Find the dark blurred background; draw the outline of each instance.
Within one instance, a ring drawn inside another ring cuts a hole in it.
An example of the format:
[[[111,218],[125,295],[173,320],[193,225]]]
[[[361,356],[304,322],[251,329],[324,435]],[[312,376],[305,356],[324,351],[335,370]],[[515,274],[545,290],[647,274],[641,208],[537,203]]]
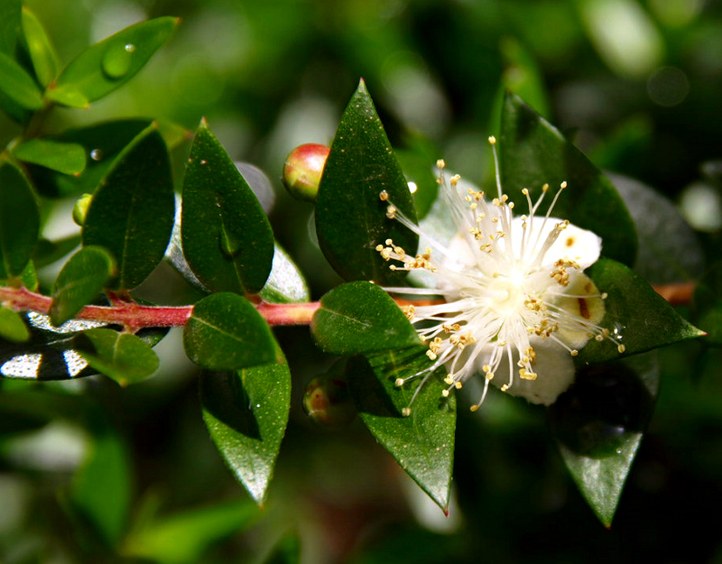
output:
[[[162,344],[164,369],[150,381],[122,390],[105,378],[33,387],[24,404],[0,405],[0,540],[0,561],[11,563],[116,561],[241,562],[279,561],[300,550],[303,562],[638,562],[722,562],[722,538],[716,518],[722,499],[722,377],[719,351],[693,342],[661,351],[661,393],[611,529],[604,529],[576,489],[549,437],[544,409],[494,395],[475,416],[461,414],[457,434],[455,500],[448,519],[428,501],[357,421],[336,430],[311,423],[300,408],[304,385],[330,365],[302,328],[276,331],[295,376],[292,415],[266,508],[259,514],[211,444],[199,413],[196,374],[183,357],[175,332]],[[667,197],[689,221],[709,263],[718,258],[722,159],[722,4],[713,0],[145,0],[26,0],[49,32],[64,62],[88,45],[136,21],[164,14],[183,18],[173,39],[129,85],[86,110],[61,110],[52,115],[51,131],[118,117],[149,117],[172,121],[192,131],[204,115],[233,158],[260,166],[270,177],[278,193],[271,217],[276,237],[307,275],[314,300],[338,281],[313,242],[312,205],[289,198],[279,182],[284,158],[293,147],[306,141],[330,144],[342,110],[363,76],[394,146],[432,162],[443,156],[453,169],[478,182],[490,175],[486,137],[497,129],[501,93],[512,88],[565,133],[601,168],[637,179]],[[89,460],[98,452],[91,488],[108,507],[105,526],[78,518],[70,503],[87,484]],[[46,419],[43,405],[68,400],[83,417]],[[109,549],[97,535],[104,526],[122,531],[121,550]],[[173,301],[194,298],[169,268],[164,288],[179,287]],[[6,142],[17,132],[11,123],[0,120],[0,141]],[[5,381],[2,388],[22,393],[30,385]],[[23,412],[26,425],[6,423]]]

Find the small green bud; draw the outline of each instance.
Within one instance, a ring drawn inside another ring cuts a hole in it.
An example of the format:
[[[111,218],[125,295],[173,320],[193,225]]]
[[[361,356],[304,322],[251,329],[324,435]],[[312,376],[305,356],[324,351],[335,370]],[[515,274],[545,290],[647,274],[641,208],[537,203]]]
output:
[[[356,410],[350,397],[346,381],[342,377],[332,374],[327,374],[314,378],[307,384],[303,399],[303,408],[307,415],[317,424],[328,427],[338,427],[346,425],[352,421],[356,414]]]
[[[82,227],[84,224],[88,209],[92,200],[92,194],[85,193],[76,202],[73,208],[72,215],[74,222],[78,225]]]
[[[329,147],[318,144],[305,144],[297,147],[287,156],[284,167],[283,176],[283,183],[291,194],[297,198],[310,201],[315,200],[325,164],[330,151]]]

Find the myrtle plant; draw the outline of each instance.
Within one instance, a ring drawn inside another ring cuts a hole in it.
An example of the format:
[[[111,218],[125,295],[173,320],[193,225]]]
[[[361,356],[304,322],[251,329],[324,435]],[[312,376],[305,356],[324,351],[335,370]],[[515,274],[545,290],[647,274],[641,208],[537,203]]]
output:
[[[257,504],[264,503],[289,418],[293,374],[274,334],[274,326],[306,325],[321,352],[336,360],[333,378],[318,378],[305,390],[305,409],[316,421],[347,421],[356,414],[380,444],[444,512],[449,511],[458,409],[482,412],[489,395],[507,393],[521,401],[547,406],[551,435],[582,494],[603,523],[609,526],[651,413],[660,377],[654,349],[704,335],[672,306],[691,299],[690,285],[650,285],[638,272],[655,268],[651,258],[639,268],[635,219],[612,182],[560,132],[512,92],[504,95],[498,129],[490,138],[489,183],[481,187],[454,173],[454,156],[428,162],[423,182],[399,164],[363,80],[342,114],[332,144],[290,147],[283,177],[290,194],[313,203],[317,241],[329,265],[345,281],[312,302],[302,271],[276,242],[271,222],[256,195],[260,172],[237,166],[204,120],[192,134],[169,124],[139,119],[106,121],[47,135],[45,119],[58,108],[84,108],[126,84],[170,37],[178,21],[164,17],[131,26],[90,47],[66,64],[61,64],[37,18],[18,2],[4,2],[0,19],[18,24],[0,26],[0,107],[21,129],[0,155],[0,373],[5,380],[74,380],[100,374],[125,387],[154,376],[160,361],[153,349],[171,327],[182,327],[185,353],[199,368],[200,411],[214,444],[238,480]],[[170,306],[137,298],[139,286],[170,264],[196,292],[192,303]],[[76,200],[73,216],[79,233],[57,240],[45,237],[47,210],[66,200]],[[49,283],[38,275],[60,260],[62,265]],[[682,221],[647,213],[646,223]]]

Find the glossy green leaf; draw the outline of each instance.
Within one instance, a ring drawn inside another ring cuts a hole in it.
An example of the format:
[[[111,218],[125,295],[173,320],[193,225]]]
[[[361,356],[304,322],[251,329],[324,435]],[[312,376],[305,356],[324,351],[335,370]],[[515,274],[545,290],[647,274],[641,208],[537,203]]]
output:
[[[96,422],[90,447],[86,459],[75,475],[70,490],[70,500],[72,505],[80,514],[84,522],[88,524],[110,548],[118,544],[123,534],[127,523],[131,501],[131,466],[126,446],[120,436],[104,422]]]
[[[22,172],[15,166],[7,162],[0,161],[0,279],[12,278],[21,274],[31,258],[39,233],[39,212],[38,205],[30,185]]]
[[[203,556],[212,545],[225,538],[246,530],[257,521],[261,514],[256,506],[248,500],[219,503],[208,507],[196,508],[155,520],[141,529],[130,532],[124,544],[122,552],[126,555],[145,559],[162,564],[184,564],[203,561]]]
[[[84,171],[86,164],[86,151],[81,145],[73,143],[66,143],[45,139],[31,139],[20,144],[12,150],[14,155],[18,160],[38,165],[69,175],[78,175]]]
[[[326,352],[334,354],[354,354],[408,347],[420,344],[419,337],[400,308],[386,292],[376,285],[367,282],[357,281],[338,286],[326,294],[321,300],[321,306],[314,315],[311,325],[311,331],[318,345]]]
[[[30,337],[30,333],[22,318],[19,313],[4,307],[0,307],[0,338],[17,343],[28,341]]]
[[[193,272],[206,288],[215,291],[230,291],[240,293],[260,291],[271,272],[274,250],[273,234],[267,218],[251,189],[222,146],[203,121],[196,132],[184,178],[181,229],[182,245],[185,257]]]
[[[271,272],[259,295],[267,303],[297,303],[310,301],[309,289],[303,276],[297,265],[293,262],[291,258],[277,243],[275,247]]]
[[[22,26],[25,40],[32,64],[39,82],[42,86],[47,87],[51,82],[58,75],[60,63],[57,55],[43,26],[34,13],[24,6],[22,12]]]
[[[139,72],[152,56],[169,38],[179,21],[174,17],[162,17],[130,26],[81,52],[61,73],[57,80],[51,85],[46,94],[51,99],[67,106],[82,107],[105,96],[124,84]]]
[[[349,363],[347,376],[350,389],[361,418],[374,436],[399,464],[444,511],[448,510],[450,484],[452,475],[456,416],[456,404],[453,394],[446,398],[442,398],[442,393],[447,387],[442,380],[443,374],[434,374],[430,376],[412,402],[412,398],[421,380],[413,380],[400,388],[394,385],[397,378],[407,378],[428,367],[430,363],[425,354],[426,347],[414,347],[403,350],[374,354],[367,359],[353,358]],[[406,417],[402,416],[402,410],[410,405],[411,413]]]
[[[427,214],[436,200],[439,192],[439,187],[434,169],[435,164],[440,154],[439,149],[428,140],[420,136],[413,136],[405,139],[404,149],[394,151],[402,168],[410,189],[414,187],[412,194],[417,217],[421,219]]]
[[[11,100],[23,108],[29,110],[37,110],[41,108],[43,104],[42,92],[31,76],[13,59],[4,53],[0,53],[0,91]]]
[[[252,367],[235,372],[205,373],[201,380],[201,400],[203,407],[203,417],[214,443],[238,480],[242,483],[255,502],[261,505],[264,501],[287,424],[290,404],[291,384],[290,370],[282,358],[275,363]]]
[[[339,124],[324,170],[317,197],[315,210],[316,226],[320,247],[332,267],[346,280],[371,280],[381,283],[399,282],[406,274],[401,271],[391,271],[375,249],[376,245],[390,238],[410,253],[416,253],[418,237],[398,222],[388,218],[386,214],[390,202],[411,221],[417,220],[406,179],[393,152],[370,96],[362,80],[347,107]],[[382,202],[378,196],[384,190],[388,195],[390,201]]]
[[[85,193],[93,193],[106,175],[120,153],[139,135],[151,125],[149,120],[132,119],[106,122],[76,129],[67,130],[51,139],[64,144],[83,146],[86,156],[86,166],[81,175],[71,177],[45,168],[33,167],[31,174],[40,194],[49,197],[60,197],[78,195]]]
[[[276,359],[275,342],[269,326],[248,300],[234,293],[223,292],[210,295],[195,304],[192,314],[184,328],[183,340],[186,353],[193,362],[204,368],[211,370],[233,370],[272,363]]]
[[[520,192],[524,187],[528,188],[533,201],[540,195],[542,186],[547,182],[554,191],[565,180],[569,187],[560,197],[552,212],[553,216],[567,219],[577,226],[593,231],[603,239],[602,253],[606,256],[628,265],[632,265],[636,257],[637,246],[634,225],[623,201],[609,180],[575,147],[555,128],[514,95],[507,95],[503,108],[499,153],[501,173],[504,190],[517,205],[516,212],[526,213],[525,198]],[[540,212],[546,212],[543,205]]]
[[[131,289],[139,285],[162,260],[172,231],[175,214],[175,200],[172,176],[168,154],[161,136],[153,126],[140,134],[121,154],[95,194],[88,210],[83,229],[83,244],[101,246],[108,250],[116,260],[118,271],[115,287]]]
[[[600,291],[609,294],[605,302],[606,313],[601,325],[610,330],[610,335],[624,345],[626,354],[638,353],[678,342],[683,340],[702,336],[703,332],[692,325],[683,318],[641,278],[625,266],[610,259],[601,259],[586,271]],[[617,345],[606,339],[600,342],[592,340],[580,351],[579,360],[583,362],[598,362],[618,358]]]
[[[563,459],[582,494],[604,525],[610,526],[628,474],[651,415],[659,384],[659,370],[656,355],[650,354],[616,362],[591,366],[578,371],[575,384],[549,408],[550,428],[558,443]]]
[[[21,16],[22,0],[3,0],[0,4],[0,53],[11,55],[14,53],[21,24]]]
[[[52,295],[53,300],[49,314],[53,324],[59,325],[75,316],[83,307],[89,303],[100,293],[108,279],[112,276],[115,268],[112,256],[102,248],[90,246],[81,249],[66,263],[56,279]]]
[[[116,381],[122,386],[138,382],[150,376],[158,369],[159,359],[149,344],[136,335],[116,331],[104,328],[86,330],[77,345],[79,353],[88,363],[92,368]]]

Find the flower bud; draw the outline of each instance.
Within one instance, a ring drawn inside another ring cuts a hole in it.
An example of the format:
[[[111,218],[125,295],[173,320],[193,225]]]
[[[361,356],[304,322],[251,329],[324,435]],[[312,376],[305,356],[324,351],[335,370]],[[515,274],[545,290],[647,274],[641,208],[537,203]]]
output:
[[[73,208],[72,215],[73,221],[78,225],[82,227],[84,224],[88,209],[92,200],[92,194],[85,193],[76,202]]]
[[[297,147],[287,156],[284,166],[283,177],[283,183],[291,194],[297,198],[314,202],[319,187],[323,171],[330,148],[319,144],[305,144]]]
[[[317,424],[328,427],[338,427],[346,425],[354,419],[356,411],[349,394],[346,381],[338,375],[329,373],[313,378],[306,386],[303,399],[303,408],[307,415]]]

